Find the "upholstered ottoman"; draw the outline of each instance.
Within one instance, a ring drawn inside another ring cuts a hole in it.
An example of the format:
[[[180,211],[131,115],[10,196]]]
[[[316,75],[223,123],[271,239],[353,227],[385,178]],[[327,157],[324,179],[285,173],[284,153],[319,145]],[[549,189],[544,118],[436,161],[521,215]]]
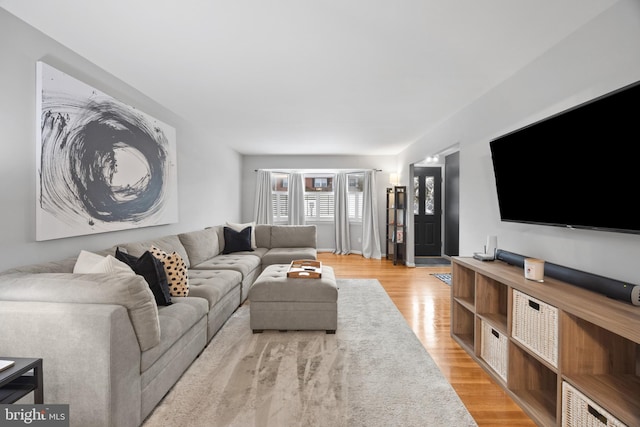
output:
[[[332,268],[322,265],[322,278],[287,278],[288,264],[274,264],[266,268],[256,280],[249,291],[250,326],[254,333],[259,333],[266,329],[285,330],[324,330],[328,333],[335,333],[337,326],[337,306],[338,292],[335,276]]]

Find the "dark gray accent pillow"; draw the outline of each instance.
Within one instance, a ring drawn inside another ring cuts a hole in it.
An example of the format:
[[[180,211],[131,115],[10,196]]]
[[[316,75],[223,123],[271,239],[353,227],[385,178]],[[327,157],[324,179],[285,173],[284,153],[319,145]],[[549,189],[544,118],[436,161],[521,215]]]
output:
[[[253,251],[251,243],[251,239],[252,227],[247,227],[242,230],[238,232],[231,228],[224,226],[224,234],[225,246],[222,254],[227,254],[235,252],[246,251]]]
[[[160,306],[172,305],[168,282],[163,264],[148,251],[144,252],[139,258],[121,251],[117,247],[115,255],[117,259],[129,265],[135,273],[144,277],[148,284],[154,296],[157,305]]]

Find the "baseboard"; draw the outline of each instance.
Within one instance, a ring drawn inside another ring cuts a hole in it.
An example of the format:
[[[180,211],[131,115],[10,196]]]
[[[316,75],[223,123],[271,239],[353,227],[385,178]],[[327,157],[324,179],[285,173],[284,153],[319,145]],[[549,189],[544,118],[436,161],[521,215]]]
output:
[[[334,253],[335,249],[331,249],[323,248],[321,249],[317,249],[317,252],[320,253]],[[351,254],[362,255],[362,253],[361,251],[353,250],[349,253]],[[385,256],[384,254],[383,257]]]

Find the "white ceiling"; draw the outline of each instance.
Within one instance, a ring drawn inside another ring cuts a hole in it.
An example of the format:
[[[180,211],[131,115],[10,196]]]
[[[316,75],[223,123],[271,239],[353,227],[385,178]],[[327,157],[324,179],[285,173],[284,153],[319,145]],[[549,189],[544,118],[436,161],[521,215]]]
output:
[[[459,111],[606,9],[618,0],[178,0],[0,0],[0,6],[181,116],[209,128],[214,142],[228,144],[243,154],[396,154],[428,132],[434,125]]]

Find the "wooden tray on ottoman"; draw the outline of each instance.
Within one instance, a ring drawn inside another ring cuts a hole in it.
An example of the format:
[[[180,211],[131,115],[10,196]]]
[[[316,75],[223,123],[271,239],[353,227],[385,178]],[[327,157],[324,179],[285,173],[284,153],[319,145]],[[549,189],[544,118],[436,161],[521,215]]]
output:
[[[291,262],[291,263],[289,268],[287,272],[287,277],[292,278],[322,278],[322,265],[321,261],[313,260],[295,260]]]

